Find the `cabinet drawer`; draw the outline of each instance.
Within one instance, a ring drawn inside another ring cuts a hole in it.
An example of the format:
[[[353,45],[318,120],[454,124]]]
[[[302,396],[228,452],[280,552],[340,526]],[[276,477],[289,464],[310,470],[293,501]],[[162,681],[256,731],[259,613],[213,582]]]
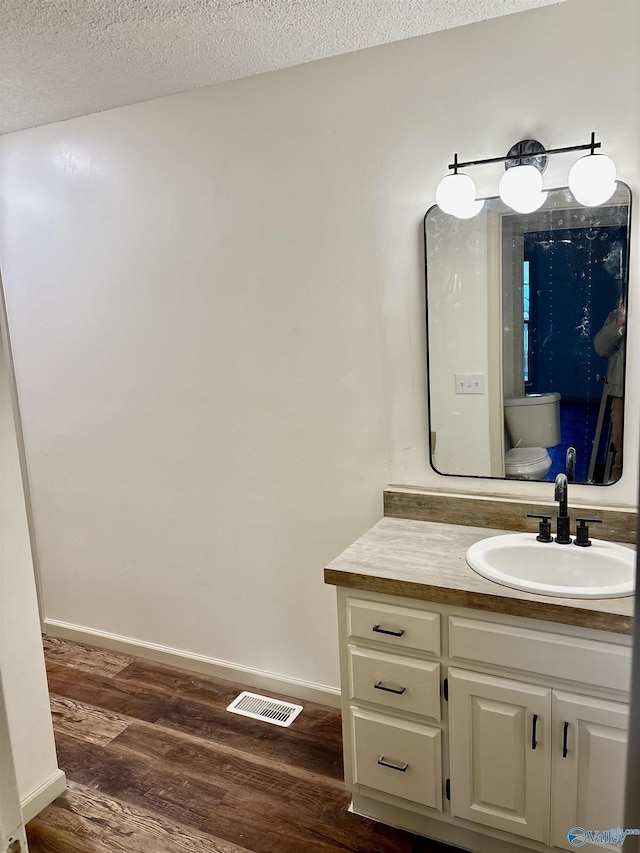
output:
[[[347,599],[347,631],[350,638],[382,641],[398,647],[425,651],[436,655],[440,655],[440,614],[356,599]]]
[[[437,728],[397,720],[360,709],[351,708],[351,719],[354,748],[353,767],[355,783],[442,811],[441,731]]]
[[[354,646],[348,646],[349,680],[352,700],[375,703],[385,707],[422,715],[439,721],[441,717],[440,692],[440,663],[417,660]]]
[[[451,658],[485,663],[623,691],[628,691],[630,687],[631,663],[631,648],[611,643],[563,635],[451,616],[449,620],[449,638]]]

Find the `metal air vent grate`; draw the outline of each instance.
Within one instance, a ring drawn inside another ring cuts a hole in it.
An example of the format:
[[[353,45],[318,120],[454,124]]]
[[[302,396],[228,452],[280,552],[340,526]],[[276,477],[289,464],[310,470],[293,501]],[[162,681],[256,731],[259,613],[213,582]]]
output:
[[[284,727],[288,727],[303,709],[303,706],[295,705],[244,691],[228,706],[226,710],[237,714],[260,720]]]

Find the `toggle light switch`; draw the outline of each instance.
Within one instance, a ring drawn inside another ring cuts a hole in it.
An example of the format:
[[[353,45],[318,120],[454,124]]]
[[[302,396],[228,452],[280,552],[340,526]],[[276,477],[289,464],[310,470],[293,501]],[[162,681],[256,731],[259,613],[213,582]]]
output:
[[[456,374],[455,376],[456,394],[484,394],[484,374]]]

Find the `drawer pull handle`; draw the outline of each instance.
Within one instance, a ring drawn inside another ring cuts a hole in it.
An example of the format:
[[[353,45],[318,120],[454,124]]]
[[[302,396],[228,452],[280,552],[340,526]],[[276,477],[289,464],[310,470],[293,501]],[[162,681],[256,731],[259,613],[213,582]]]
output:
[[[380,765],[403,773],[407,770],[409,765],[406,763],[400,765],[389,762],[385,760],[384,756],[380,756],[377,762],[379,766]]]
[[[403,636],[405,632],[403,628],[397,631],[382,628],[379,624],[373,626],[372,631],[375,632],[389,635],[399,637]]]
[[[568,731],[569,723],[565,721],[563,727],[563,735],[562,754],[562,758],[566,758],[568,753]]]
[[[536,736],[538,715],[534,713],[532,720],[531,750],[535,750],[537,746]]]
[[[406,687],[395,688],[393,687],[385,686],[379,681],[374,684],[374,688],[399,695],[401,695],[406,691]]]

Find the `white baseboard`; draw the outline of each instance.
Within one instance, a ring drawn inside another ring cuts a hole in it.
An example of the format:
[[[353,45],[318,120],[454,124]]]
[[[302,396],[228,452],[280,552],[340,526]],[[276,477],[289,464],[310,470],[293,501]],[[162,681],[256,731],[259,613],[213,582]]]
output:
[[[247,667],[205,656],[191,653],[177,649],[50,619],[44,619],[44,630],[50,636],[82,643],[141,658],[234,682],[246,686],[279,693],[290,697],[314,702],[340,709],[340,690],[336,688]]]
[[[55,774],[40,785],[21,798],[21,805],[23,820],[25,824],[36,816],[41,811],[61,794],[66,790],[66,778],[63,771],[58,770]]]

